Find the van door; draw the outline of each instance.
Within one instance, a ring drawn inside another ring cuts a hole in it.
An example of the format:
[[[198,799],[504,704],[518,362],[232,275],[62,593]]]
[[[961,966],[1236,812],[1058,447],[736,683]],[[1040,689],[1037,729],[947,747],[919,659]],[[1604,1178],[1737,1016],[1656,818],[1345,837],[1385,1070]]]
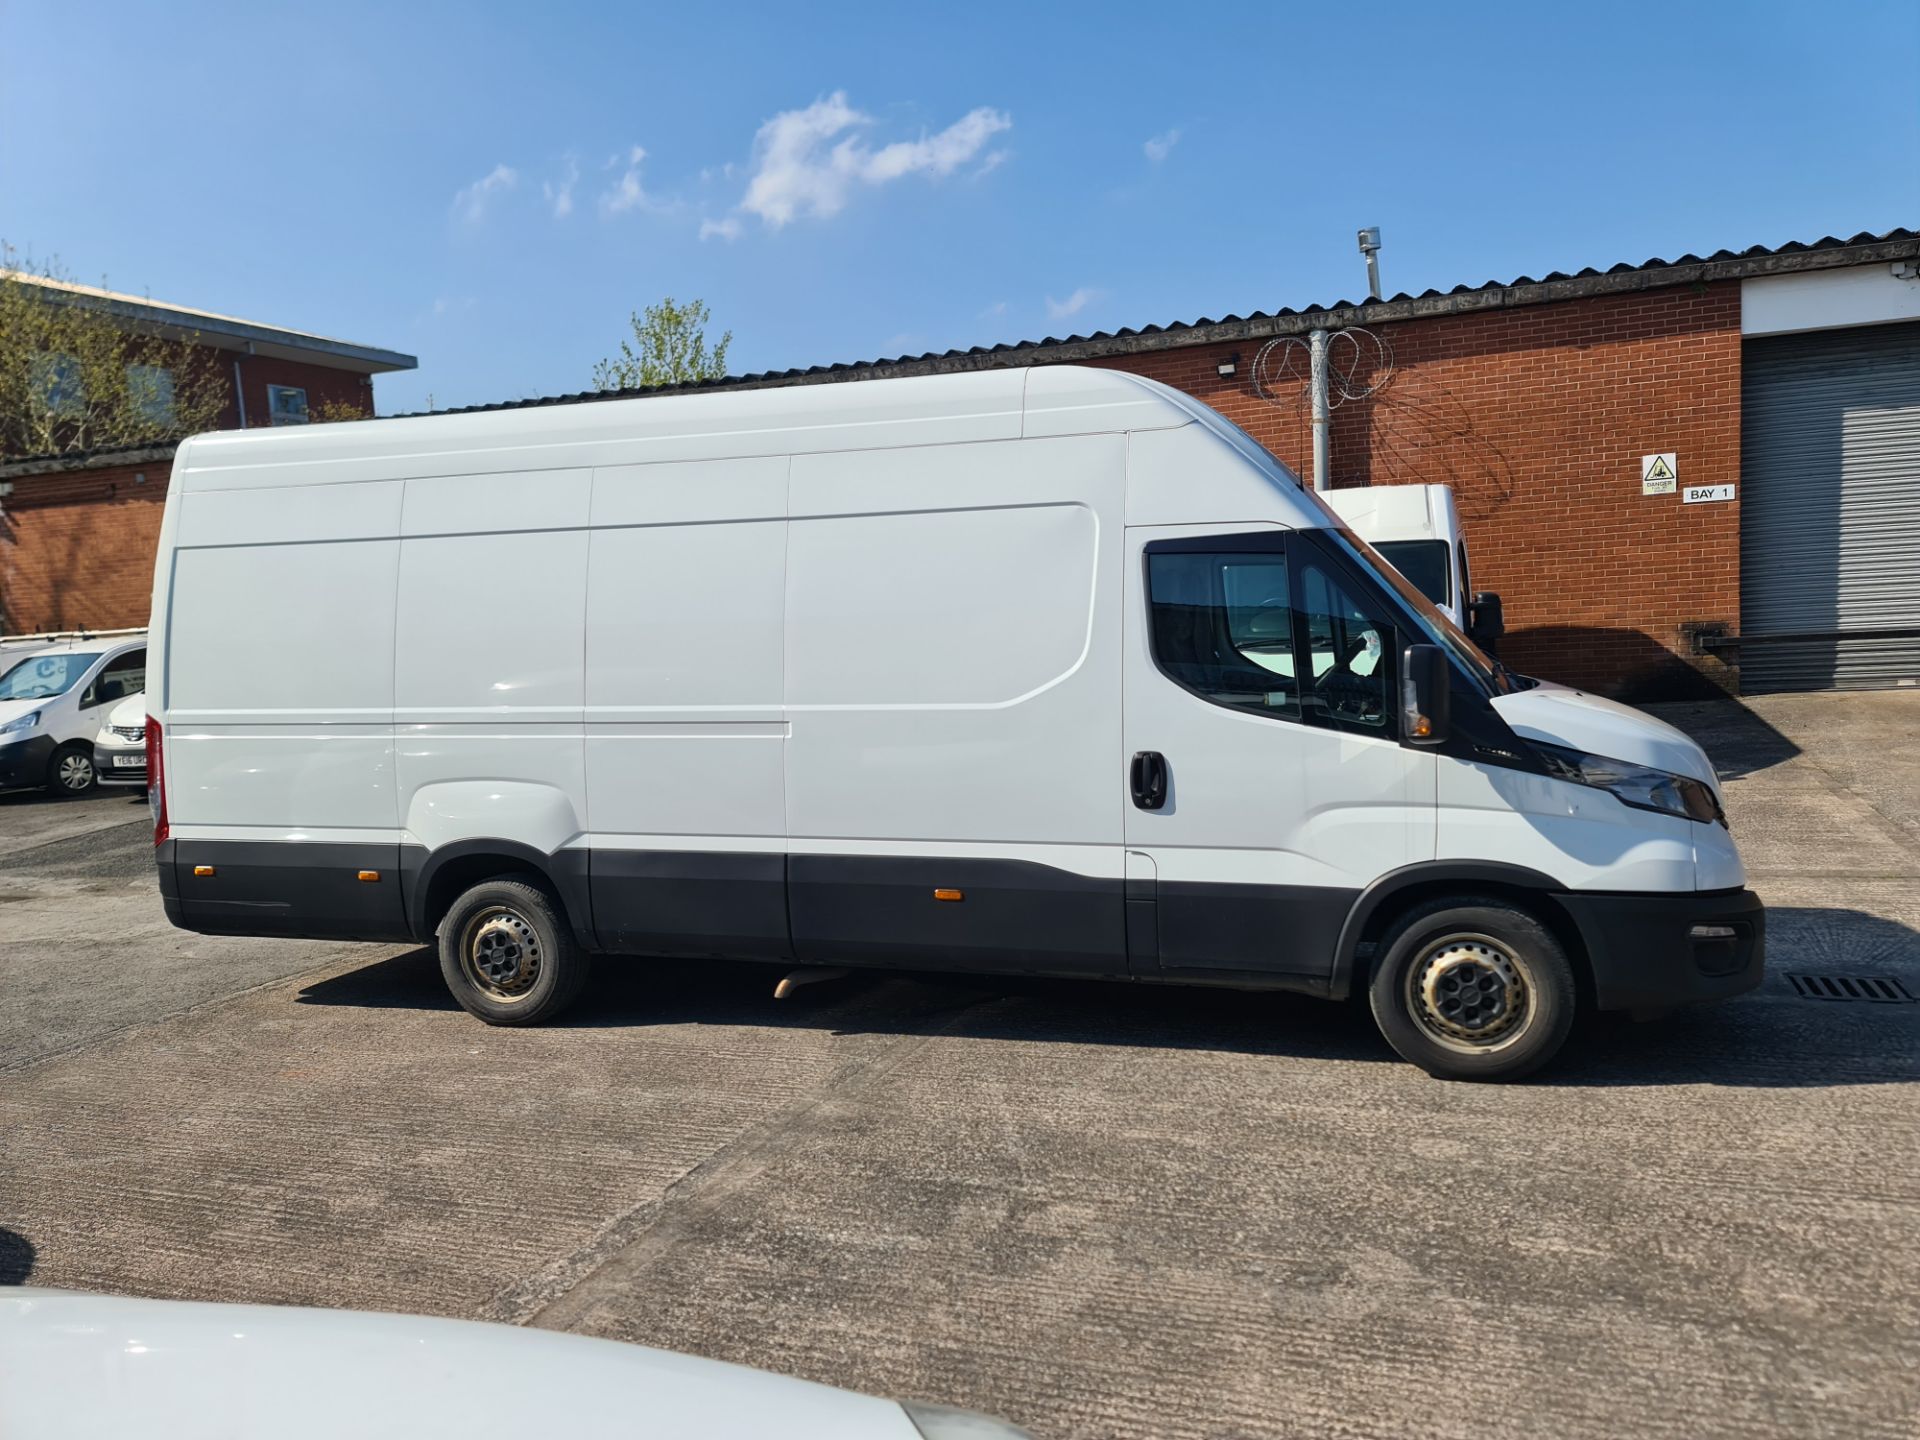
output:
[[[1225,528],[1159,527],[1128,530],[1125,618],[1124,742],[1115,777],[1126,789],[1126,848],[1150,862],[1152,881],[1129,881],[1136,903],[1151,891],[1159,973],[1261,972],[1315,979],[1329,976],[1339,931],[1357,894],[1376,876],[1435,854],[1435,760],[1398,740],[1398,658],[1404,645],[1364,577],[1331,548],[1275,525]],[[1145,937],[1144,917],[1133,916],[1132,935]],[[1136,974],[1151,969],[1134,944]]]

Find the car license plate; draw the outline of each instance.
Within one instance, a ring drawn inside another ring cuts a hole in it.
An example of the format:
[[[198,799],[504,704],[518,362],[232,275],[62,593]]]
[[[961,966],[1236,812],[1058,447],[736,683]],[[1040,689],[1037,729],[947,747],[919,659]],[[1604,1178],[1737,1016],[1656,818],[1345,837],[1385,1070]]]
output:
[[[145,755],[117,755],[112,757],[112,764],[114,768],[145,768]]]

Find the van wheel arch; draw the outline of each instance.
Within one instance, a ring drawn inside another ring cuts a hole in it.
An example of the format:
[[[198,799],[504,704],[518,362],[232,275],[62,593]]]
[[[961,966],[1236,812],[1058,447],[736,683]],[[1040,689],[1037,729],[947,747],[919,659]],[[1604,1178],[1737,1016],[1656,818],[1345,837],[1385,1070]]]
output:
[[[586,851],[560,851],[549,855],[518,842],[489,838],[458,841],[425,854],[408,878],[408,921],[415,938],[424,943],[432,941],[453,904],[471,887],[490,879],[513,879],[532,884],[552,900],[561,917],[583,948],[593,948],[587,877]]]
[[[1523,910],[1546,927],[1565,950],[1572,964],[1582,1012],[1590,1013],[1595,998],[1591,955],[1584,935],[1570,913],[1553,898],[1560,886],[1548,876],[1524,867],[1484,862],[1442,863],[1410,866],[1382,877],[1366,890],[1355,903],[1342,930],[1332,988],[1334,999],[1366,994],[1379,942],[1402,916],[1415,907],[1435,900],[1477,898],[1497,901]]]

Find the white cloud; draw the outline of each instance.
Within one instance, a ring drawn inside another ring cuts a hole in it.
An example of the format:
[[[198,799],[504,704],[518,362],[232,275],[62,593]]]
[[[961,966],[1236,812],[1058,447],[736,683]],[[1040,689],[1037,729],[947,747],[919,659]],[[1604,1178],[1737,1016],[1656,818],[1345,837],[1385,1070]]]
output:
[[[453,212],[468,224],[475,224],[482,220],[494,198],[515,188],[519,180],[518,172],[503,163],[497,165],[486,176],[457,192],[453,201]]]
[[[647,154],[643,146],[633,145],[626,158],[626,168],[618,181],[600,197],[601,209],[607,213],[621,213],[638,208],[654,210],[664,208],[645,191],[640,178],[640,167]],[[619,162],[620,157],[616,155],[609,160],[609,168]]]
[[[717,221],[709,218],[703,218],[699,231],[699,239],[704,240],[717,237],[730,242],[738,238],[741,231],[741,223],[737,218],[729,217]]]
[[[570,215],[574,207],[574,190],[580,175],[578,158],[570,154],[566,158],[565,176],[557,183],[551,181],[543,182],[543,196],[549,204],[555,219],[563,219]]]
[[[1005,300],[1001,300],[992,303],[981,312],[980,318],[999,318],[1005,316],[1009,307]]]
[[[1045,300],[1048,318],[1056,320],[1069,318],[1079,313],[1091,303],[1101,298],[1104,292],[1086,287],[1080,287],[1063,300],[1055,300],[1050,294]]]
[[[855,184],[879,186],[915,173],[941,179],[976,158],[995,134],[1011,129],[1012,120],[1005,112],[980,106],[938,133],[873,149],[855,132],[874,123],[873,118],[851,107],[844,92],[838,91],[804,108],[779,113],[762,125],[755,138],[753,172],[739,209],[758,215],[769,228],[779,229],[800,216],[827,217],[840,212]]]
[[[1160,135],[1155,136],[1144,142],[1143,149],[1146,158],[1155,165],[1163,162],[1178,143],[1181,137],[1181,131],[1177,128],[1173,128]]]

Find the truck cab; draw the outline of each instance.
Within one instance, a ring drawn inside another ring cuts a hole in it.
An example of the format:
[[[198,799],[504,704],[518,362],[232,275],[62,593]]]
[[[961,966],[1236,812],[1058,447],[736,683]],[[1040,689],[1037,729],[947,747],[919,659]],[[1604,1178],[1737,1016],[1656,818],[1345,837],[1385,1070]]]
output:
[[[1357,487],[1323,492],[1321,498],[1351,529],[1399,571],[1458,626],[1483,644],[1499,635],[1490,625],[1500,606],[1497,595],[1476,596],[1472,590],[1467,541],[1450,487],[1444,484]]]

